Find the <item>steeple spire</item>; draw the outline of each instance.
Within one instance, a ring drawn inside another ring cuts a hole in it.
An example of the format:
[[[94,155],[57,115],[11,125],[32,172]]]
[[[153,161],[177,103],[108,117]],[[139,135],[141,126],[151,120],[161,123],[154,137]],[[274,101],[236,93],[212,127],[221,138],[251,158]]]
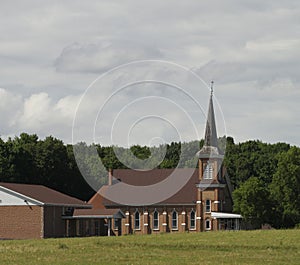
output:
[[[211,93],[210,97],[209,104],[207,119],[205,133],[204,146],[207,146],[218,147],[217,139],[217,135],[216,128],[214,111],[213,104],[213,84],[214,82],[212,80],[211,85]]]
[[[217,135],[215,117],[213,103],[213,86],[214,82],[212,80],[210,90],[210,95],[208,111],[206,124],[204,140],[204,144],[202,148],[196,155],[200,158],[221,157],[222,155],[219,150],[218,145],[218,139]]]

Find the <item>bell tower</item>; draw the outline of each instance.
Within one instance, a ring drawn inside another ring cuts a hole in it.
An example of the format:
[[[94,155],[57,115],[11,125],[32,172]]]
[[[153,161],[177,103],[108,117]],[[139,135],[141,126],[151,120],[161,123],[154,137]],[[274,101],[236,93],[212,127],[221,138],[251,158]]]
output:
[[[231,200],[228,200],[228,191],[226,182],[225,173],[222,163],[224,155],[220,150],[218,146],[218,142],[216,126],[213,103],[213,80],[211,83],[211,92],[210,97],[205,131],[204,144],[201,150],[197,153],[199,169],[199,182],[196,184],[197,188],[197,218],[199,226],[199,231],[218,230],[218,221],[212,215],[213,212],[222,212],[224,211],[231,212],[232,204]]]

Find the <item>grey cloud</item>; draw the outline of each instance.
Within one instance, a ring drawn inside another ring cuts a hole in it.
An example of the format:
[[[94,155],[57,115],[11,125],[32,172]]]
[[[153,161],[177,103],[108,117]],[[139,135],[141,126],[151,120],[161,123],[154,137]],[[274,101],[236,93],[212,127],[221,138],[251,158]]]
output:
[[[55,63],[56,70],[60,72],[84,72],[101,73],[125,63],[136,60],[150,59],[157,58],[162,58],[162,54],[159,50],[149,46],[126,41],[125,40],[109,41],[102,43],[81,44],[75,43],[65,48],[57,59]]]
[[[5,94],[0,105],[1,113],[1,134],[17,134],[25,130],[31,130],[41,135],[52,133],[70,143],[70,117],[75,100],[100,73],[120,64],[139,59],[167,59],[194,69],[207,82],[214,78],[216,85],[216,93],[228,122],[228,131],[239,140],[250,138],[261,138],[267,141],[279,139],[299,143],[299,136],[295,136],[296,126],[294,113],[299,113],[299,92],[300,82],[299,72],[300,66],[299,35],[300,2],[294,0],[280,1],[238,0],[220,1],[188,1],[175,3],[171,0],[161,1],[66,1],[13,1],[2,0],[1,5],[0,28],[0,86],[5,88]],[[24,115],[24,101],[28,103],[35,111],[33,95],[38,95],[48,109],[43,109],[40,117]],[[132,91],[120,98],[119,104],[123,104],[135,94],[143,97],[143,91]],[[259,114],[264,112],[268,114],[264,129],[259,123]],[[33,119],[31,129],[27,126],[32,123],[21,122],[20,117]],[[281,111],[287,116],[285,120],[273,118]],[[196,94],[206,102],[206,91]],[[37,122],[48,118],[49,124]],[[54,118],[48,117],[44,112],[51,113]],[[266,128],[272,128],[272,136]],[[168,96],[162,89],[161,95]],[[147,77],[153,77],[152,72]]]

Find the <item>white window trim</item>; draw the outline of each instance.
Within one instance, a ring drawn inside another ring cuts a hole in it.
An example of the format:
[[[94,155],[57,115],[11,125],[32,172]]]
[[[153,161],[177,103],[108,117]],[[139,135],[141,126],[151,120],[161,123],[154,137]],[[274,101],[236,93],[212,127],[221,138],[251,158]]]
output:
[[[172,222],[171,227],[173,231],[179,230],[178,229],[178,212],[174,209],[172,212],[172,216],[171,220]],[[176,214],[176,227],[177,228],[173,227],[173,215],[174,211]]]
[[[203,175],[203,179],[209,179],[209,180],[213,179],[213,164],[208,161],[204,169]]]
[[[205,229],[206,231],[210,231],[211,229],[211,220],[207,218],[206,220],[205,218]],[[209,227],[208,229],[206,225],[208,221],[209,223]]]
[[[205,199],[205,213],[211,213],[211,200],[207,199],[206,201]],[[207,201],[209,201],[209,211],[207,211]]]
[[[159,222],[159,218],[160,220],[159,216],[159,212],[155,209],[153,213],[153,230],[155,231],[159,231],[160,230],[159,227],[160,229]],[[157,214],[157,218],[158,216],[157,221],[158,223],[157,228],[154,228],[154,222],[155,218],[154,220],[154,215],[155,211]]]
[[[134,230],[138,231],[141,230],[141,215],[139,211],[138,210],[137,208],[136,211],[134,213]],[[136,227],[136,214],[137,212],[139,216],[139,220],[138,218],[139,221],[139,225],[137,229]]]
[[[192,209],[192,211],[190,213],[190,227],[189,225],[190,229],[188,230],[196,230],[196,225],[197,227],[196,220],[196,213],[194,209]],[[194,215],[194,224],[195,224],[193,228],[191,226],[191,222],[192,220],[191,215],[193,211]]]

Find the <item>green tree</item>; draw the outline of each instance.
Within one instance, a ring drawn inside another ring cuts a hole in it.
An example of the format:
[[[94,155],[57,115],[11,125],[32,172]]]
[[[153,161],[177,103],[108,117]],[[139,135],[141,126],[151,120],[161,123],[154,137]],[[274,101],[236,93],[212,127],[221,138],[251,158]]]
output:
[[[234,207],[234,211],[241,214],[245,220],[249,222],[256,227],[259,227],[260,225],[269,221],[269,215],[270,203],[268,199],[269,197],[269,193],[268,188],[266,188],[264,184],[259,178],[255,177],[251,177],[237,189],[233,193]]]
[[[135,156],[140,159],[144,160],[150,157],[151,154],[150,149],[150,148],[146,146],[134,145],[130,147],[130,150],[134,155]]]
[[[66,148],[62,141],[51,136],[47,136],[44,141],[39,141],[38,143],[36,155],[36,166],[39,174],[37,179],[35,183],[43,184],[61,191],[68,189],[69,178],[68,171],[68,156]]]
[[[278,165],[276,173],[274,175],[272,182],[270,186],[271,195],[275,202],[277,215],[279,218],[276,224],[281,227],[292,227],[299,223],[300,223],[300,149],[296,147],[292,147],[286,152],[280,154],[278,160]]]
[[[23,183],[27,183],[32,181],[36,179],[38,173],[36,165],[36,155],[38,139],[38,136],[35,134],[30,135],[26,133],[21,133],[19,137],[15,137],[13,140],[9,139],[7,143],[7,147],[9,151],[9,161],[12,165],[11,166],[11,171],[14,175],[10,179],[11,181]]]

